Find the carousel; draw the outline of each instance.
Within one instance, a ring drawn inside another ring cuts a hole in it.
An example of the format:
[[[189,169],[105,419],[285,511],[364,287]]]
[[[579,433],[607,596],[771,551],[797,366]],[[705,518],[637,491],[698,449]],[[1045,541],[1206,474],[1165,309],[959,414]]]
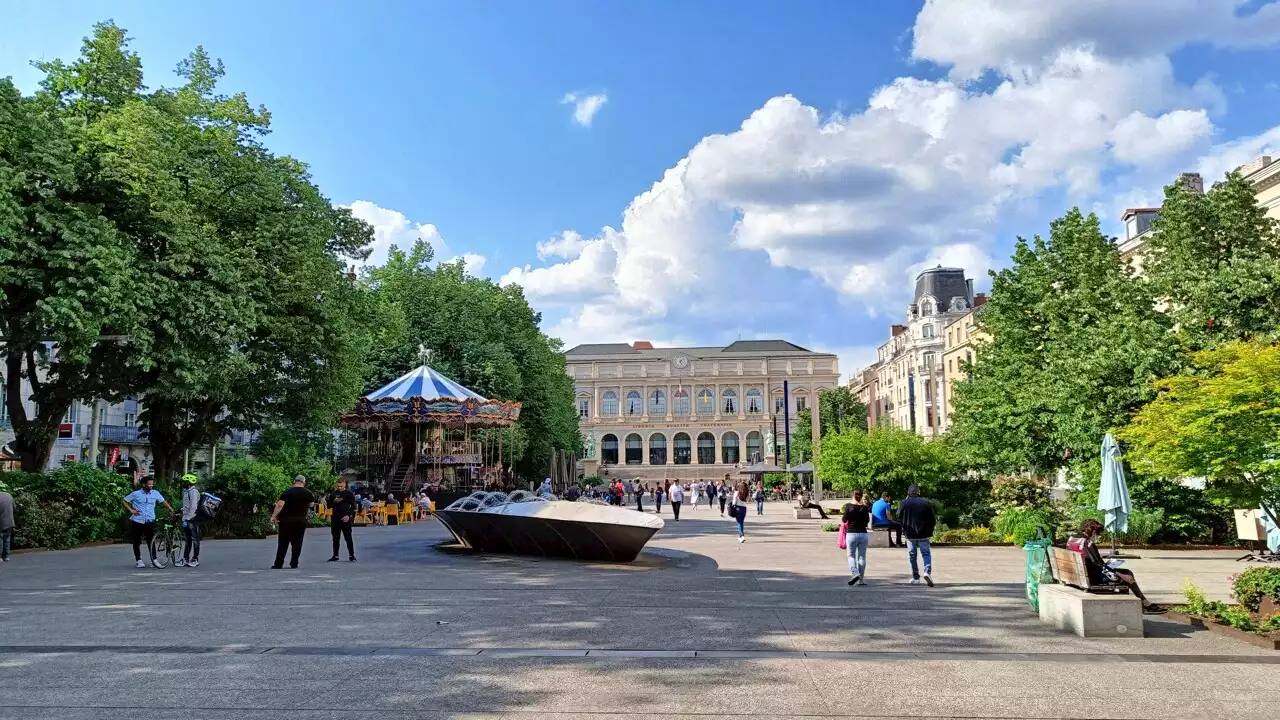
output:
[[[513,426],[519,418],[521,403],[486,398],[432,369],[425,363],[359,400],[354,410],[341,416],[339,425],[359,436],[351,460],[364,466],[363,480],[370,492],[395,494],[398,498],[422,488],[441,505],[476,491],[504,489],[510,485],[511,470],[504,461],[502,430]]]

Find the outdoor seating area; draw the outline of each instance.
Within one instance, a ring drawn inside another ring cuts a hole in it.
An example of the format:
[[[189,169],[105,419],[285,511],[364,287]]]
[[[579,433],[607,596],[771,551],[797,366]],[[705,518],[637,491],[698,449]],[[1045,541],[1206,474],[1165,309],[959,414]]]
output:
[[[391,525],[414,522],[426,519],[437,510],[435,501],[431,501],[425,509],[410,501],[391,503],[380,501],[360,508],[353,519],[353,525],[358,526],[381,525]],[[316,509],[317,517],[327,522],[332,520],[333,510],[321,502]]]

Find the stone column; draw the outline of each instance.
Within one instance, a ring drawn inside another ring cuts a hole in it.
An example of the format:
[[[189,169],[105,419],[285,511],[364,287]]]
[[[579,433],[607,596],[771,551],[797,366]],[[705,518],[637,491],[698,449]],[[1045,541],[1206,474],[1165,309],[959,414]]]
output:
[[[745,383],[740,382],[738,386],[738,420],[744,420],[746,409],[745,405],[746,401],[745,387]]]
[[[665,421],[670,422],[673,416],[674,395],[672,391],[672,387],[669,383],[665,388],[666,394]]]

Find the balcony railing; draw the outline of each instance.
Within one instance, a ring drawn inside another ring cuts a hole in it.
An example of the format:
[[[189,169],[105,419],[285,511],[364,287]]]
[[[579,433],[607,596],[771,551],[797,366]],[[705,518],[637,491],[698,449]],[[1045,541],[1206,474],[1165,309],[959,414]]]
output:
[[[149,439],[142,434],[142,429],[137,427],[110,425],[99,425],[99,443],[137,444],[149,444]]]

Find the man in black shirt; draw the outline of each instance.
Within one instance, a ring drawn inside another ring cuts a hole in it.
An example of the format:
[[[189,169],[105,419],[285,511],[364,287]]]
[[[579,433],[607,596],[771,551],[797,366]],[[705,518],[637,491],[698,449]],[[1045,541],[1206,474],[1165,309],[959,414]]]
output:
[[[327,496],[326,503],[332,512],[331,519],[331,528],[333,553],[328,562],[335,562],[339,560],[340,539],[345,538],[350,562],[356,562],[353,545],[352,524],[357,508],[354,494],[347,489],[347,484],[344,479],[340,479],[337,484],[336,489]]]
[[[923,556],[924,568],[923,579],[928,586],[932,587],[934,583],[931,577],[931,563],[930,540],[936,526],[936,517],[932,506],[927,499],[921,497],[919,486],[912,484],[908,489],[908,497],[901,502],[899,510],[899,520],[906,538],[912,577],[911,584],[919,585],[921,576],[918,570],[917,559],[917,551]]]
[[[283,492],[274,507],[271,517],[271,523],[279,523],[277,555],[272,569],[282,569],[286,550],[291,550],[290,561],[290,569],[297,568],[307,521],[307,517],[314,499],[312,493],[305,487],[306,477],[299,475],[294,478],[294,485]]]

